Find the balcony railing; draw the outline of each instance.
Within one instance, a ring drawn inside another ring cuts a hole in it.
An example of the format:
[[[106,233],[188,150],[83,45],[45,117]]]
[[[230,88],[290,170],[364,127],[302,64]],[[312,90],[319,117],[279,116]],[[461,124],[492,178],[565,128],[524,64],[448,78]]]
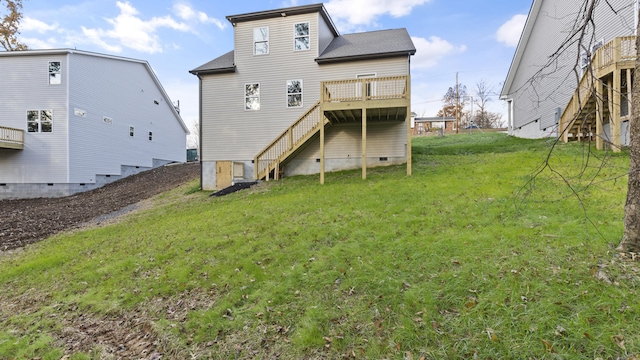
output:
[[[327,81],[322,82],[322,96],[321,103],[377,100],[404,99],[408,97],[408,88],[409,76],[394,76],[392,77],[362,78],[358,79]]]
[[[592,61],[594,69],[598,70],[617,63],[628,61],[635,61],[637,55],[636,42],[636,36],[626,36],[624,37],[619,37],[615,38],[598,49],[594,52]]]
[[[24,130],[0,126],[0,148],[19,149],[24,149]]]

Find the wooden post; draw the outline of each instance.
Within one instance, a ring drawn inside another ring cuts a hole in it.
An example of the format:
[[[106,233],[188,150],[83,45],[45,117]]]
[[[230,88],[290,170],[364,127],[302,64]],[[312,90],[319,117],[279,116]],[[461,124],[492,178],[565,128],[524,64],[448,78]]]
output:
[[[613,73],[613,113],[611,118],[611,122],[610,126],[614,152],[619,152],[621,143],[620,139],[621,131],[620,110],[621,106],[621,70],[616,69]]]
[[[603,150],[603,123],[604,119],[603,115],[604,109],[603,97],[602,84],[599,79],[594,79],[596,102],[596,148],[599,150]]]
[[[325,171],[325,128],[324,123],[325,117],[323,111],[321,111],[320,118],[320,183],[324,185]]]
[[[408,75],[406,79],[407,95],[406,94],[407,106],[407,114],[406,118],[407,124],[407,143],[406,148],[407,156],[406,154],[407,166],[407,175],[410,176],[412,175],[412,149],[411,142],[412,144],[411,121],[411,86],[410,75]]]
[[[366,120],[367,111],[366,107],[363,107],[362,110],[362,180],[366,179],[366,172],[367,164],[366,160],[367,154],[367,148],[366,144],[367,140],[367,118]]]

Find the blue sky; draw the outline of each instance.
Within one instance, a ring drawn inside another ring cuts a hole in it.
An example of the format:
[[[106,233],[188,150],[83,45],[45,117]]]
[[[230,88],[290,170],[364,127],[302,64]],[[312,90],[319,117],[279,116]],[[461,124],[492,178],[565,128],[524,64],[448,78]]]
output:
[[[251,0],[229,1],[181,0],[95,0],[79,1],[23,0],[23,18],[20,39],[33,49],[56,48],[71,48],[146,60],[150,63],[172,100],[180,101],[182,117],[190,127],[198,120],[198,79],[187,72],[233,49],[233,28],[224,16],[319,2],[302,0]],[[510,64],[532,0],[327,0],[325,5],[341,34],[382,29],[407,28],[418,51],[412,59],[412,110],[420,116],[434,116],[442,105],[441,100],[449,87],[455,85],[455,75],[459,72],[459,82],[467,86],[471,94],[478,81],[484,80],[496,94],[490,103],[490,110],[505,113],[506,106],[497,98]]]

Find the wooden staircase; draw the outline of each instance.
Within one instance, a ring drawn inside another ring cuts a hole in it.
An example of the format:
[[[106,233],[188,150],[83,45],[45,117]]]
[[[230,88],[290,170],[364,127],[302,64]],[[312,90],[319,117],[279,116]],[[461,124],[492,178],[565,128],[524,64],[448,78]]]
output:
[[[635,44],[636,36],[628,36],[615,38],[595,51],[592,57],[590,67],[585,71],[575,92],[562,114],[559,121],[559,134],[565,142],[584,139],[595,140],[597,149],[604,149],[604,142],[611,142],[614,151],[619,151],[621,126],[622,121],[628,120],[628,116],[631,112],[631,97],[632,71],[635,67],[635,61],[637,54]],[[609,122],[611,140],[606,139],[603,126]],[[622,113],[622,106],[626,105],[626,114]],[[626,79],[626,89],[622,84]],[[625,73],[627,78],[622,78]]]
[[[281,175],[281,165],[304,146],[313,137],[320,132],[321,127],[325,126],[330,123],[328,119],[322,115],[319,101],[314,105],[258,154],[254,159],[255,178],[259,180],[279,179]]]

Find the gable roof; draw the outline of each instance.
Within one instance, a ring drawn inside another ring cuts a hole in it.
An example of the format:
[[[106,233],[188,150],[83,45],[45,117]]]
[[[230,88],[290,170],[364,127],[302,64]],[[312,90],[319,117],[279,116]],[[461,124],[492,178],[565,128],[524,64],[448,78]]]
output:
[[[148,62],[144,60],[122,57],[85,51],[73,49],[46,49],[44,50],[34,50],[12,51],[4,51],[0,52],[0,58],[6,57],[29,56],[54,55],[71,55],[76,54],[129,62],[142,64],[156,85],[164,99],[169,104],[173,104],[171,100]],[[177,109],[171,105],[170,107],[173,114],[176,118],[186,134],[191,133],[182,119]]]
[[[500,95],[500,99],[506,99],[510,92],[511,88],[513,82],[529,40],[535,23],[541,8],[543,0],[534,0],[528,15],[525,25],[515,52]]]
[[[264,11],[235,15],[231,15],[226,17],[229,22],[234,25],[240,22],[250,21],[297,15],[312,13],[319,13],[329,26],[334,35],[335,36],[339,36],[338,30],[329,15],[322,3],[308,5],[291,7],[290,7]]]
[[[399,29],[383,30],[350,34],[336,37],[315,61],[319,64],[357,60],[380,58],[404,55],[414,55],[416,51],[415,47],[406,29]]]

